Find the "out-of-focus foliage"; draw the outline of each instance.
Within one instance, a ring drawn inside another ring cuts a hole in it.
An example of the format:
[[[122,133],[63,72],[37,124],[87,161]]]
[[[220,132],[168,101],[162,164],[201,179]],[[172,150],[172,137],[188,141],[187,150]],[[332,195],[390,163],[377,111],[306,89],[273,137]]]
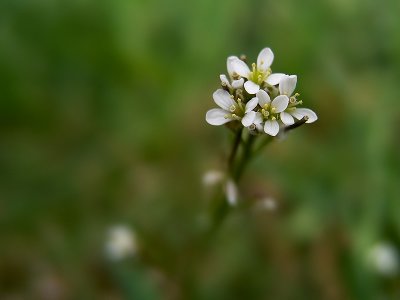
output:
[[[400,276],[387,278],[373,272],[366,263],[369,250],[376,242],[387,241],[400,248],[400,144],[399,140],[400,112],[400,2],[396,0],[260,1],[151,1],[135,0],[99,1],[2,0],[0,6],[0,299],[390,299],[400,299]],[[309,107],[319,114],[318,122],[294,131],[283,141],[273,143],[249,168],[244,186],[254,187],[277,200],[278,210],[270,213],[251,210],[232,213],[208,245],[199,244],[208,197],[201,184],[202,174],[209,169],[223,168],[230,137],[227,129],[208,126],[204,120],[205,111],[213,106],[211,94],[218,86],[218,75],[224,72],[227,55],[246,53],[252,60],[265,45],[271,47],[276,55],[272,70],[299,75],[298,90]],[[103,246],[107,228],[121,222],[135,229],[141,247],[138,256],[115,264],[104,259]]]

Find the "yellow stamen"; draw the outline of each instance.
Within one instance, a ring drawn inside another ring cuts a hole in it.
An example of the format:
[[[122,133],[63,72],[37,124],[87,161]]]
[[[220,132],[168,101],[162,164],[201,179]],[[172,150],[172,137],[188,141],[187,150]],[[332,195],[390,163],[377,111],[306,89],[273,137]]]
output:
[[[240,120],[240,117],[235,114],[232,114],[232,118],[238,120]]]
[[[242,111],[243,110],[244,110],[242,102],[243,101],[239,98],[237,99],[238,105]]]

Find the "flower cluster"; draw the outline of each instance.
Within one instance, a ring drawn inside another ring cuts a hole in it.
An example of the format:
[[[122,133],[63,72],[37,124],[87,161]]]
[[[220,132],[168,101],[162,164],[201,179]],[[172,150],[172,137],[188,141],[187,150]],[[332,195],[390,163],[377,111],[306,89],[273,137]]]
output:
[[[214,92],[213,97],[214,101],[220,108],[210,109],[206,115],[206,121],[212,125],[222,125],[233,121],[241,124],[245,127],[249,129],[251,133],[256,134],[264,132],[269,135],[276,136],[279,132],[280,128],[291,125],[295,123],[295,119],[300,120],[304,119],[308,124],[317,121],[317,116],[311,109],[298,107],[303,101],[298,100],[299,94],[294,92],[297,82],[297,76],[280,73],[272,73],[270,66],[274,60],[274,55],[270,48],[265,48],[258,54],[257,63],[253,63],[251,70],[244,60],[236,56],[230,56],[227,60],[227,69],[229,78],[225,75],[220,75],[222,88]]]

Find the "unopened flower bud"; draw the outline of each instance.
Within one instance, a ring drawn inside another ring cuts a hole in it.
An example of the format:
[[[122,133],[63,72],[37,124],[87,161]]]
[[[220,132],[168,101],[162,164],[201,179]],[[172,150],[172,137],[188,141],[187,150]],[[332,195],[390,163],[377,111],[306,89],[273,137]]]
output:
[[[232,77],[235,81],[236,80],[240,79],[240,75],[235,72],[233,72]]]
[[[232,179],[228,179],[225,186],[225,191],[227,199],[230,205],[234,206],[237,204],[238,196],[238,190],[236,185]]]

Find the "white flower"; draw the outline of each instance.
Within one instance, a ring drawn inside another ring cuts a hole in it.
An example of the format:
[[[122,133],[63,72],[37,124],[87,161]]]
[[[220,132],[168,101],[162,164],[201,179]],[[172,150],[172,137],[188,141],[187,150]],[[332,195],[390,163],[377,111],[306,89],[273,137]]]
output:
[[[284,111],[287,107],[289,103],[289,98],[285,95],[278,95],[272,102],[268,93],[263,90],[259,90],[257,93],[257,97],[261,108],[261,115],[265,121],[264,126],[264,132],[272,136],[277,136],[280,127],[278,121],[278,114]]]
[[[257,111],[254,119],[252,123],[248,128],[249,129],[251,133],[259,132],[263,132],[263,118],[261,113]]]
[[[230,94],[226,91],[222,89],[218,89],[218,90],[214,92],[213,97],[214,101],[220,108],[213,109],[209,110],[206,114],[206,120],[209,124],[218,126],[234,120],[241,120],[243,126],[247,127],[251,125],[256,118],[256,112],[252,110],[258,105],[258,99],[254,97],[254,98],[247,102],[244,107],[239,98],[237,103]]]
[[[369,261],[372,268],[378,273],[384,276],[390,277],[396,275],[399,271],[399,255],[396,248],[391,244],[386,242],[382,242],[375,245],[370,249],[369,254]]]
[[[245,79],[241,78],[237,80],[232,80],[232,85],[229,81],[225,74],[221,74],[220,77],[221,83],[223,86],[227,86],[229,88],[238,89],[243,87],[244,80]]]
[[[136,241],[134,233],[127,227],[122,225],[118,225],[110,228],[108,232],[108,236],[106,241],[105,248],[106,253],[109,259],[117,261],[135,253],[137,249]]]
[[[306,116],[308,119],[305,123],[310,123],[315,122],[318,118],[316,114],[311,110],[307,108],[297,108],[296,106],[303,103],[301,101],[297,101],[296,96],[297,98],[298,94],[292,95],[296,87],[297,81],[297,75],[285,75],[281,80],[279,84],[279,91],[281,95],[284,95],[290,98],[290,102],[285,111],[280,113],[280,118],[282,122],[286,125],[291,125],[295,122],[293,117],[299,120]]]
[[[250,100],[250,101],[246,103],[245,110],[245,114],[242,119],[242,122],[243,126],[248,127],[253,124],[253,123],[256,118],[257,114],[254,110],[253,112],[254,108],[258,105],[258,99],[255,97]]]
[[[213,97],[215,103],[220,107],[209,110],[206,114],[206,120],[209,124],[218,126],[233,121],[240,121],[244,127],[248,128],[251,134],[257,134],[263,131],[268,135],[275,136],[279,133],[281,127],[294,124],[296,119],[300,120],[307,116],[305,122],[310,123],[315,122],[318,118],[316,114],[310,109],[296,107],[303,102],[297,100],[298,94],[293,95],[297,82],[297,76],[280,73],[272,74],[270,67],[274,59],[274,55],[270,48],[264,48],[259,54],[257,60],[257,64],[253,63],[251,71],[244,61],[235,56],[229,56],[227,59],[227,69],[229,77],[223,74],[220,75],[221,83],[223,87],[214,92]],[[247,93],[243,93],[243,87]],[[255,93],[255,97],[251,98]],[[273,101],[270,97],[274,97]]]
[[[231,79],[239,77],[237,76],[239,75],[235,72],[234,67],[234,61],[237,60],[241,60],[236,56],[229,56],[227,59],[227,67],[228,75],[229,75]]]
[[[222,125],[228,122],[235,120],[237,115],[235,113],[239,107],[238,104],[228,92],[222,89],[219,89],[213,93],[213,97],[214,101],[220,108],[213,109],[209,110],[206,114],[206,121],[211,125],[216,125],[214,126]]]
[[[264,82],[270,85],[275,85],[279,84],[280,80],[286,75],[282,73],[271,74],[271,70],[270,67],[272,63],[274,58],[274,54],[270,48],[263,48],[259,54],[257,60],[257,64],[253,63],[252,66],[252,70],[248,67],[246,63],[235,56],[228,57],[228,73],[231,69],[232,74],[236,74],[249,80],[244,83],[245,90],[250,94],[256,94],[260,89],[260,85],[264,83]]]
[[[225,193],[229,204],[233,206],[234,206],[237,204],[238,198],[238,190],[236,185],[232,179],[228,179],[226,182],[225,189]]]
[[[220,75],[221,84],[228,87],[229,89],[234,88],[232,89],[237,89],[242,88],[244,83],[244,79],[243,78],[239,78],[238,74],[235,73],[233,67],[233,61],[240,58],[236,56],[229,56],[227,59],[227,68],[228,74],[232,83],[228,80],[227,76],[223,74]]]

